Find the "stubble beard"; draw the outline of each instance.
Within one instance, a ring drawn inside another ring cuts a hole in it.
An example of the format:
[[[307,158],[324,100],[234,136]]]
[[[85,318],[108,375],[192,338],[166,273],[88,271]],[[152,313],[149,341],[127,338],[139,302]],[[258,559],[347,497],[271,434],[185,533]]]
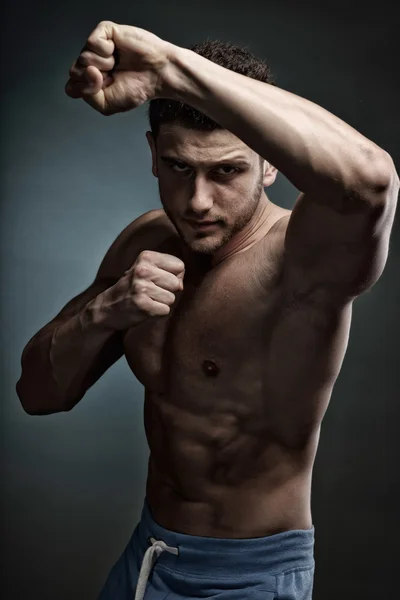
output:
[[[217,226],[218,230],[223,233],[215,240],[209,238],[207,232],[199,232],[197,239],[188,240],[186,234],[176,221],[163,200],[162,193],[159,185],[159,191],[160,199],[166,214],[169,219],[174,226],[186,247],[196,254],[207,256],[211,256],[227,243],[249,223],[255,212],[259,203],[263,189],[263,173],[261,173],[260,178],[248,206],[248,210],[237,219],[231,229],[224,229],[224,224],[220,222]]]

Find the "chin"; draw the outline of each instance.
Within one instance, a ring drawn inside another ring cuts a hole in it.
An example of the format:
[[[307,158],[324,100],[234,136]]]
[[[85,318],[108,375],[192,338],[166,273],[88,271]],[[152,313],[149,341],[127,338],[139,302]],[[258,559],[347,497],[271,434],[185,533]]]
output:
[[[198,254],[208,255],[212,255],[223,245],[219,242],[213,242],[210,240],[197,240],[189,243],[185,241],[186,245],[190,248],[190,250]]]
[[[206,255],[212,255],[223,245],[224,241],[221,237],[221,235],[207,235],[200,237],[189,235],[181,235],[183,241],[188,248],[193,252]]]

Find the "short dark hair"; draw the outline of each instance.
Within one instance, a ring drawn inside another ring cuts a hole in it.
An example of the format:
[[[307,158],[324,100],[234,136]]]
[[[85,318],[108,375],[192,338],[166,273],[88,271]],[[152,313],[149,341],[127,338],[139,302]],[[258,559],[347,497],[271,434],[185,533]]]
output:
[[[217,40],[208,40],[202,43],[192,46],[190,50],[223,67],[246,76],[272,85],[276,85],[270,66],[264,61],[258,58],[245,47],[238,46],[230,43]],[[196,109],[179,101],[160,98],[150,101],[148,116],[153,137],[157,138],[161,124],[174,122],[191,129],[207,130],[224,129],[220,125]]]

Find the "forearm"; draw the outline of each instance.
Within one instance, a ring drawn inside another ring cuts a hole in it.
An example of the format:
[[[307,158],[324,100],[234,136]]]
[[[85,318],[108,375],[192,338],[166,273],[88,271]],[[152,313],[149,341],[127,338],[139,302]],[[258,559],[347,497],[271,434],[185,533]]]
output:
[[[118,334],[105,326],[95,318],[96,314],[93,307],[95,301],[92,301],[77,315],[56,329],[52,338],[49,357],[53,376],[64,399],[64,404],[70,405],[80,399],[98,377],[93,377],[97,366],[102,371],[106,369],[104,351],[108,349],[108,343]]]
[[[170,55],[170,64],[164,75],[163,93],[169,97],[191,105],[233,133],[286,176],[299,191],[327,194],[366,187],[372,189],[387,184],[390,175],[390,157],[382,149],[337,117],[314,103],[277,87],[251,79],[221,67],[189,50],[173,46]]]
[[[22,359],[22,373],[17,385],[17,393],[26,412],[33,414],[49,414],[71,409],[83,396],[87,390],[116,358],[116,345],[112,338],[118,334],[104,327],[95,316],[93,300],[83,310],[60,325],[48,331],[44,330],[31,340],[24,351]]]

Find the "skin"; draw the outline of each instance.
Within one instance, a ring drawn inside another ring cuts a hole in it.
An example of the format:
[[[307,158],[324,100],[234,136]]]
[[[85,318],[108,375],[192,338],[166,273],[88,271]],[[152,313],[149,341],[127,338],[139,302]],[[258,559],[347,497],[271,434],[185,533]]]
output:
[[[153,173],[159,180],[160,197],[165,212],[160,211],[159,222],[172,222],[176,230],[158,250],[167,250],[184,260],[186,267],[184,287],[170,313],[162,322],[150,321],[132,329],[124,336],[124,351],[132,370],[145,387],[145,427],[151,454],[146,493],[155,518],[164,526],[173,530],[195,535],[241,538],[262,536],[293,528],[311,528],[310,495],[311,472],[319,429],[318,416],[310,409],[295,425],[288,409],[289,398],[281,403],[273,390],[280,378],[296,371],[296,362],[281,375],[273,369],[273,362],[264,356],[274,332],[275,339],[269,353],[274,354],[274,345],[285,353],[286,317],[277,317],[283,310],[281,280],[283,241],[290,212],[275,205],[268,199],[263,188],[272,185],[278,171],[264,161],[261,168],[259,156],[228,131],[200,132],[173,125],[162,125],[157,142],[147,133],[153,160]],[[222,220],[221,226],[208,231],[196,232],[184,218]],[[241,280],[246,290],[246,312],[242,309],[243,297],[236,282]],[[227,307],[223,301],[222,289],[229,289],[230,301]],[[164,367],[162,357],[167,349],[172,357]],[[268,379],[268,394],[263,390],[267,371],[272,372]],[[161,157],[175,158],[179,163],[166,163]],[[232,174],[228,166],[242,168],[242,172]],[[251,340],[246,349],[249,357],[242,355],[246,340]],[[230,173],[216,176],[216,170]],[[242,163],[235,162],[234,156],[241,157]],[[271,299],[265,303],[265,291]],[[221,170],[220,163],[229,165]]]
[[[151,132],[146,133],[152,154],[152,171],[154,176],[158,178],[160,197],[164,210],[188,248],[195,253],[217,257],[217,251],[246,227],[249,228],[251,219],[260,203],[266,210],[269,203],[262,189],[271,185],[276,177],[277,170],[265,161],[260,162],[260,157],[229,131],[218,129],[212,132],[206,132],[191,130],[175,124],[162,126],[156,143]],[[217,226],[211,231],[197,230],[189,221],[218,221]]]
[[[71,69],[66,91],[71,97],[81,98],[104,116],[129,110],[155,97],[172,98],[192,105],[225,128],[212,132],[191,131],[174,124],[163,125],[157,140],[147,133],[163,209],[151,211],[129,226],[115,242],[103,262],[93,285],[71,303],[28,344],[18,389],[24,405],[34,414],[71,409],[111,364],[124,353],[131,368],[145,389],[144,424],[151,453],[146,492],[155,519],[164,527],[182,533],[215,537],[254,538],[292,529],[310,529],[312,522],[310,503],[312,470],[322,423],[347,347],[354,299],[377,282],[385,266],[400,182],[389,154],[320,106],[286,91],[228,71],[187,50],[172,45],[141,29],[103,22],[92,32],[82,53]],[[168,313],[160,318],[149,318],[122,331],[112,331],[110,314],[115,310],[118,293],[110,291],[145,249],[180,259],[173,267],[183,278],[183,289],[179,289]],[[262,190],[274,182],[278,168],[300,192],[292,212],[274,205]],[[247,165],[241,173],[221,179],[215,162],[233,163],[240,152]],[[219,220],[213,229],[196,230],[185,221],[190,218]],[[185,168],[164,163],[166,155],[191,166],[184,175]],[[116,69],[113,53],[117,49],[121,58]],[[43,406],[34,406],[36,397],[42,398]]]

